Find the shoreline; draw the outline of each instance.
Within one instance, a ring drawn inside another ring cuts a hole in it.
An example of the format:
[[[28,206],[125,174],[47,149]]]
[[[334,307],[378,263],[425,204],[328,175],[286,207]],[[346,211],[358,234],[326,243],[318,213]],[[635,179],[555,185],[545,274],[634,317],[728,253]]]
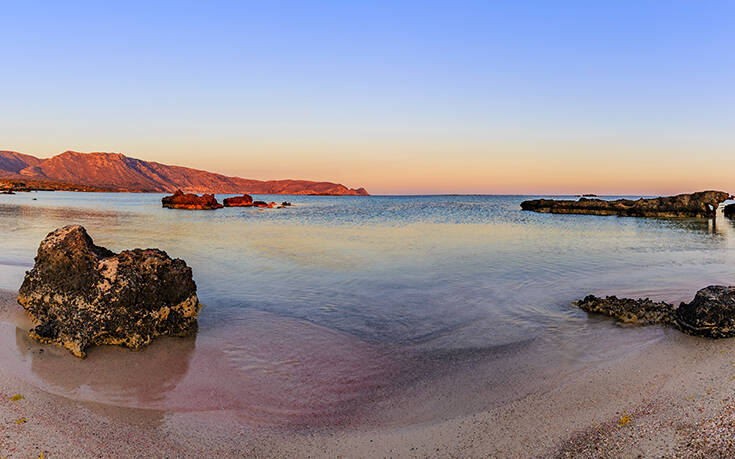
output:
[[[735,350],[735,339],[713,340],[692,337],[668,330],[662,338],[627,356],[569,375],[550,388],[544,388],[492,409],[446,419],[436,412],[434,420],[404,425],[396,424],[379,427],[347,428],[331,427],[299,431],[248,426],[236,413],[227,409],[189,412],[130,408],[76,400],[47,392],[13,374],[0,374],[0,418],[6,434],[0,439],[0,449],[5,457],[25,457],[46,452],[47,457],[144,455],[153,449],[172,455],[218,454],[227,457],[250,455],[261,457],[330,456],[358,457],[375,456],[439,457],[454,456],[520,456],[563,457],[568,453],[577,457],[613,457],[621,455],[664,455],[680,457],[704,454],[708,443],[719,451],[728,444],[712,444],[718,438],[709,436],[720,422],[729,422],[735,403],[730,391],[735,384],[735,364],[730,356]],[[0,291],[0,322],[17,322],[23,311],[15,308],[14,292]],[[420,393],[397,400],[397,410],[421,401]],[[446,382],[461,382],[461,374],[443,376]],[[7,399],[18,393],[25,399],[14,402]],[[424,390],[431,391],[432,380]],[[14,423],[24,417],[26,423]],[[707,424],[709,418],[720,419]],[[67,435],[72,425],[73,436]]]

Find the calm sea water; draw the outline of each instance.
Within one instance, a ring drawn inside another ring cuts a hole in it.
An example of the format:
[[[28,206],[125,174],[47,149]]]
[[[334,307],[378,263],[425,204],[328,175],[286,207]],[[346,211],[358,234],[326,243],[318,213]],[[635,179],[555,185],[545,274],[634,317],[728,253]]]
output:
[[[69,224],[83,224],[97,244],[113,249],[156,247],[185,260],[193,269],[201,301],[207,305],[200,317],[200,330],[194,338],[164,340],[139,353],[107,347],[92,350],[87,361],[79,361],[54,348],[42,348],[27,339],[22,326],[8,319],[3,322],[0,364],[49,391],[66,396],[128,406],[177,410],[228,410],[255,424],[300,425],[421,422],[487,408],[562,381],[582,369],[635,352],[670,332],[660,327],[624,329],[604,318],[589,316],[569,304],[588,293],[646,296],[674,301],[689,300],[698,288],[715,283],[731,284],[735,276],[735,225],[720,215],[717,219],[651,219],[529,213],[521,211],[519,196],[313,197],[256,196],[267,201],[291,200],[294,208],[261,210],[232,208],[213,211],[164,210],[157,194],[36,193],[0,197],[0,289],[16,291],[32,263],[38,244],[52,229]]]

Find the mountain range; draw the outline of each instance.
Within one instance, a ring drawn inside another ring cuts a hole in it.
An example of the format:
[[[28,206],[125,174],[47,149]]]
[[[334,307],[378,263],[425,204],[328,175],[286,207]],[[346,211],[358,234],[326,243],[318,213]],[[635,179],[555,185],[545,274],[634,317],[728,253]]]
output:
[[[263,181],[233,177],[185,167],[168,165],[131,158],[119,153],[83,153],[70,151],[45,159],[10,151],[0,151],[0,179],[63,183],[96,188],[109,191],[146,192],[172,192],[178,189],[191,193],[241,193],[264,194],[327,195],[369,195],[364,188],[351,189],[339,183],[299,180],[277,180]]]

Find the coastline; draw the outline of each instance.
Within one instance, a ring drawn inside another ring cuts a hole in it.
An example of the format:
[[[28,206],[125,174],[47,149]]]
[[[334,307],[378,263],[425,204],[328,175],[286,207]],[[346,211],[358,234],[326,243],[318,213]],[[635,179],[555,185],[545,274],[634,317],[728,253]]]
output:
[[[105,457],[146,455],[153,449],[170,456],[215,455],[227,457],[252,456],[264,457],[329,456],[357,457],[376,456],[436,457],[459,456],[540,456],[613,457],[621,455],[662,455],[680,457],[705,454],[710,431],[716,430],[710,418],[728,417],[735,407],[730,391],[735,383],[735,364],[730,357],[735,348],[735,340],[710,340],[691,337],[672,330],[656,341],[623,358],[601,364],[568,377],[551,389],[543,389],[490,410],[444,420],[438,412],[435,421],[348,430],[333,428],[296,432],[249,426],[234,411],[168,411],[120,407],[59,396],[47,392],[13,374],[0,373],[0,392],[3,396],[0,416],[6,434],[0,438],[0,449],[5,457],[24,457],[45,452],[47,456]],[[22,327],[23,312],[15,303],[14,292],[0,291],[0,321]],[[415,394],[395,403],[398,408],[420,401]],[[7,398],[20,393],[25,399],[14,402]],[[461,374],[447,377],[461,384]],[[725,444],[709,444],[720,452]],[[619,425],[626,414],[630,422]],[[26,423],[14,423],[24,417]]]

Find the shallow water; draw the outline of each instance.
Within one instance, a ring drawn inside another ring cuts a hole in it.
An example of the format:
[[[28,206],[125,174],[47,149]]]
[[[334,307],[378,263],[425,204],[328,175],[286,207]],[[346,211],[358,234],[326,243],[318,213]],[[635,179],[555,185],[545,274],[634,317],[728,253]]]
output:
[[[59,349],[39,346],[26,338],[21,313],[11,311],[0,329],[0,364],[49,391],[71,397],[119,405],[174,410],[232,410],[248,422],[281,425],[344,425],[421,422],[494,406],[561,380],[579,370],[635,351],[669,332],[659,327],[624,329],[603,318],[589,316],[568,303],[589,293],[646,296],[673,301],[689,300],[698,288],[715,283],[730,284],[735,273],[734,226],[728,219],[653,219],[541,214],[520,211],[521,196],[347,197],[261,196],[257,199],[294,202],[294,207],[283,209],[221,209],[213,212],[163,209],[157,194],[36,193],[0,197],[0,289],[17,290],[40,242],[52,229],[69,224],[83,224],[97,244],[116,250],[138,247],[158,247],[192,265],[201,300],[206,304],[196,338],[162,340],[139,354],[109,347],[91,350],[88,361],[78,361]],[[431,401],[399,413],[395,407],[418,396]]]

